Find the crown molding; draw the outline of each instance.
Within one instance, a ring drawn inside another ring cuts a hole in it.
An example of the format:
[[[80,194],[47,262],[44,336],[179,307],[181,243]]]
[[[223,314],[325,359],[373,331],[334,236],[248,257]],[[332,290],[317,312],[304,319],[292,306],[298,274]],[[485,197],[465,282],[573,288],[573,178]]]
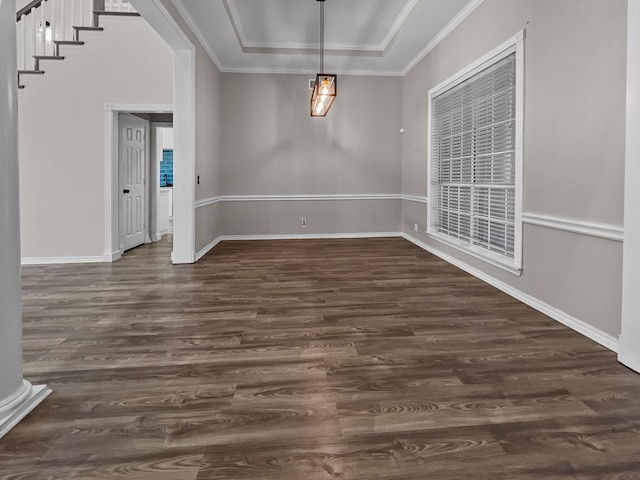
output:
[[[459,25],[485,1],[483,0],[473,0],[468,4],[425,46],[404,68],[401,73],[402,77],[405,75],[414,67],[430,52],[437,46]]]

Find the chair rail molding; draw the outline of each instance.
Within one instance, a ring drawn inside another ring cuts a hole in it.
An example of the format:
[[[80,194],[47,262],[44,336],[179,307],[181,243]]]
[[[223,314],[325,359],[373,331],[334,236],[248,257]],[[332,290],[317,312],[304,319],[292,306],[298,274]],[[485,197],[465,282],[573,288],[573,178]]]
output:
[[[582,221],[573,219],[568,219],[547,215],[535,213],[523,213],[522,217],[522,221],[527,224],[545,227],[575,233],[592,236],[605,239],[619,241],[623,241],[623,227],[586,221]]]
[[[326,194],[304,195],[289,194],[287,195],[228,195],[212,197],[198,200],[195,204],[196,208],[200,208],[209,205],[222,202],[259,202],[282,201],[343,201],[382,200],[406,200],[421,203],[426,203],[426,198],[422,197],[402,195],[400,194]]]

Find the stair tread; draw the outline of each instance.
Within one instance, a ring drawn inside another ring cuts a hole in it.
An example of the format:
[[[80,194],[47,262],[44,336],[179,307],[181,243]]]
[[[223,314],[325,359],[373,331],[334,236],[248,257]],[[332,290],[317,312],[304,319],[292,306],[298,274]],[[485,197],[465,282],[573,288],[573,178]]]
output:
[[[66,57],[62,56],[58,56],[42,55],[34,55],[33,58],[39,60],[62,60]]]
[[[18,74],[43,74],[46,73],[42,70],[18,70]]]
[[[93,14],[101,15],[122,16],[140,16],[140,14],[136,12],[126,12],[112,11],[98,10],[94,10]]]
[[[85,42],[84,41],[64,40],[54,40],[53,43],[59,45],[84,45]]]
[[[73,26],[72,28],[78,31],[103,31],[104,29],[103,27],[87,26]]]

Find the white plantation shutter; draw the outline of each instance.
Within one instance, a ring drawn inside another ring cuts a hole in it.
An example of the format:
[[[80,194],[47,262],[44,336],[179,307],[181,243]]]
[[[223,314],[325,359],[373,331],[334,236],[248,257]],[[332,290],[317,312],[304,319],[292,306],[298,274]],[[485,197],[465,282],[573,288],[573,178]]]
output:
[[[518,127],[517,63],[515,48],[511,52],[484,64],[471,75],[458,82],[449,82],[450,86],[430,94],[430,207],[429,232],[454,244],[515,268],[519,268],[519,206],[517,185],[519,178],[517,174],[519,147],[521,143],[517,137]]]

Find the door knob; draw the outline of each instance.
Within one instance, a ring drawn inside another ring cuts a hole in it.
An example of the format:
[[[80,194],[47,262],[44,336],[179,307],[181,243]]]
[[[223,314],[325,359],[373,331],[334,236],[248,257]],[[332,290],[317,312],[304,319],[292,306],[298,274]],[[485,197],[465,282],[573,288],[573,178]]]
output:
[[[123,193],[128,194],[126,193],[130,193],[130,190],[129,189],[125,189],[124,188]]]

